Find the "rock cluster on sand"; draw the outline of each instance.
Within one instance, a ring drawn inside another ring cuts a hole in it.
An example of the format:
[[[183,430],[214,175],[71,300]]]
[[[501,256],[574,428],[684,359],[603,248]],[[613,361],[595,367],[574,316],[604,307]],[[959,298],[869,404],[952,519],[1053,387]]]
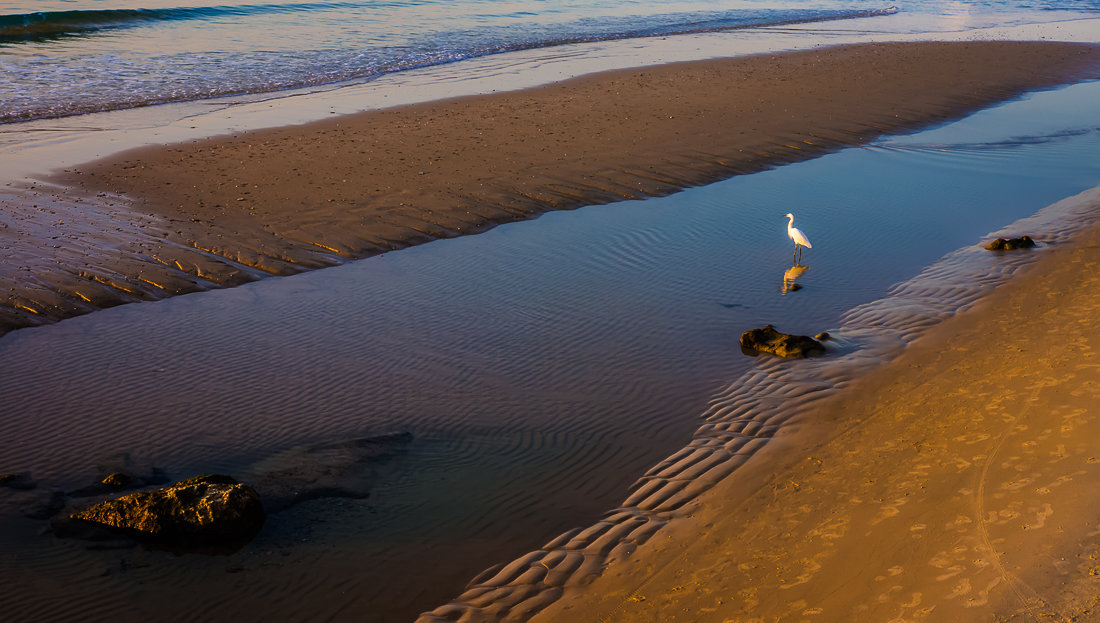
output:
[[[1030,236],[1025,235],[1017,238],[998,238],[985,246],[986,250],[998,251],[1031,248],[1036,244]]]
[[[770,324],[762,328],[752,329],[743,333],[740,339],[741,346],[754,354],[764,352],[787,358],[804,358],[812,355],[825,354],[825,348],[820,342],[808,336],[787,334],[778,331]]]
[[[239,483],[231,477],[222,475],[204,475],[188,479],[160,489],[139,492],[99,503],[85,510],[72,514],[70,518],[122,530],[139,537],[170,545],[185,545],[239,542],[248,540],[259,531],[265,521],[265,513],[258,494],[251,487]]]

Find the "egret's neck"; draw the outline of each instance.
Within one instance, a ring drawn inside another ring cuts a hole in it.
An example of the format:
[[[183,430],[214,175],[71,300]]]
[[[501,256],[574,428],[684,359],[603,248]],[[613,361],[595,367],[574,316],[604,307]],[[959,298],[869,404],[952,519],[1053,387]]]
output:
[[[789,233],[793,226],[793,216],[789,216],[788,218],[789,218],[788,226],[787,227]]]

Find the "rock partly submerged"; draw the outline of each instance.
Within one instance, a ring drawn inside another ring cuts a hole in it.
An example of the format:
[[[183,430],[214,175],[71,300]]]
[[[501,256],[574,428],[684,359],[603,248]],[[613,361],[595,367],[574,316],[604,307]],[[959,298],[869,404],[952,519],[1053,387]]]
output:
[[[1023,249],[1031,248],[1036,246],[1035,241],[1029,236],[1025,235],[1017,238],[998,238],[985,246],[985,249],[993,251],[999,251]]]
[[[263,525],[266,517],[259,495],[252,487],[239,483],[231,476],[207,474],[184,480],[159,489],[138,492],[102,502],[84,510],[70,514],[70,518],[121,531],[140,539],[170,546],[182,546],[245,543],[257,534]]]
[[[111,473],[99,480],[99,482],[66,492],[67,496],[73,498],[84,498],[95,497],[113,494],[128,490],[134,490],[154,486],[163,485],[171,481],[158,470],[157,473],[146,476],[133,476],[127,473],[117,472]]]
[[[406,451],[413,437],[406,431],[291,448],[268,457],[253,466],[241,475],[260,492],[265,508],[270,515],[307,501],[328,498],[362,499],[368,497],[380,477],[380,470],[393,459]]]
[[[822,344],[810,336],[788,334],[777,331],[770,323],[763,328],[753,329],[744,332],[740,339],[741,348],[748,354],[768,353],[787,358],[804,358],[811,356],[825,354],[826,350]]]
[[[135,539],[147,545],[180,552],[228,553],[242,546],[258,533],[268,517],[306,501],[329,498],[366,499],[389,462],[406,451],[413,436],[406,431],[289,448],[267,457],[239,475],[250,485],[242,485],[234,477],[223,475],[203,475],[154,489],[148,488],[169,482],[160,469],[136,463],[127,456],[109,465],[128,468],[126,472],[114,471],[98,477],[96,483],[68,492],[50,491],[25,500],[25,516],[50,520],[50,529],[57,536],[95,542],[95,547],[132,548]],[[123,489],[143,489],[117,498]],[[74,497],[95,499],[72,505]]]
[[[66,496],[73,498],[89,498],[116,494],[123,491],[144,489],[150,487],[167,485],[172,481],[164,470],[144,460],[133,457],[130,453],[123,452],[101,458],[96,470],[98,474],[95,482],[66,492]]]
[[[112,489],[121,489],[130,486],[133,482],[133,478],[127,474],[120,472],[116,472],[108,475],[102,479],[101,484]]]
[[[28,490],[36,488],[37,484],[31,477],[29,473],[24,472],[22,473],[6,473],[0,474],[0,487],[9,488],[19,490]]]

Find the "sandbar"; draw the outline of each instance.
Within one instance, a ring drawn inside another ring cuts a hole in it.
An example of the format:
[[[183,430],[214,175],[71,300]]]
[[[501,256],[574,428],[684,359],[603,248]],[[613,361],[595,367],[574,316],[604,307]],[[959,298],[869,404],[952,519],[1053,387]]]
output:
[[[155,299],[333,265],[437,239],[483,231],[501,223],[531,218],[547,211],[666,194],[677,190],[812,157],[881,136],[939,123],[1029,91],[1100,75],[1100,47],[1086,44],[987,41],[859,44],[788,53],[670,64],[595,74],[527,90],[461,98],[343,116],[314,123],[137,150],[72,169],[0,199],[0,242],[9,252],[0,274],[0,332],[40,324],[127,302]]]

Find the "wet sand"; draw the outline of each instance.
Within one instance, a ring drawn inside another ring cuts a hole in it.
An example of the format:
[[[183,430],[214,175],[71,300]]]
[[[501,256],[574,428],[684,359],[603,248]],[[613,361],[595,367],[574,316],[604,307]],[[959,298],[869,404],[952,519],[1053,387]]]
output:
[[[1027,91],[1100,74],[1100,51],[1093,45],[1057,43],[969,42],[857,45],[778,55],[704,61],[604,73],[520,92],[471,97],[336,118],[312,124],[135,151],[74,170],[0,200],[0,241],[9,253],[0,276],[6,296],[0,307],[0,330],[30,326],[123,303],[224,286],[331,265],[427,241],[481,231],[500,223],[529,218],[550,210],[670,193],[679,189],[811,157],[881,135],[934,124]]]
[[[938,325],[894,359],[788,424],[738,472],[703,495],[626,560],[615,561],[587,588],[566,588],[564,597],[537,615],[533,621],[861,621],[1094,620],[1100,603],[1100,561],[1095,484],[1100,476],[1100,423],[1093,410],[1100,393],[1097,352],[1100,347],[1100,228],[1092,228],[1049,254],[970,310]],[[1087,194],[1093,207],[1100,206],[1100,191]]]

